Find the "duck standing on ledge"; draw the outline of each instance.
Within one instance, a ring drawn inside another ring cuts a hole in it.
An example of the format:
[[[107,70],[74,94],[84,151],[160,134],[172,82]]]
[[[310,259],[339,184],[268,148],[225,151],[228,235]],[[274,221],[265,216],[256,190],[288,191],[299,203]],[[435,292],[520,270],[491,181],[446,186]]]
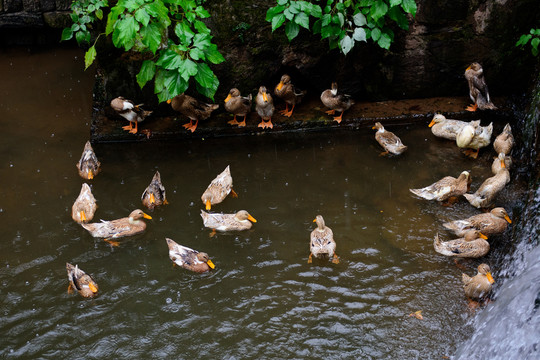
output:
[[[79,161],[76,165],[78,170],[79,175],[84,179],[91,180],[100,172],[101,168],[100,166],[101,164],[98,160],[92,147],[90,141],[87,141],[84,148],[83,152]]]
[[[273,115],[274,111],[273,99],[271,95],[267,91],[266,86],[261,86],[256,97],[256,110],[258,114],[261,118],[261,122],[257,126],[264,129],[267,128],[273,128],[273,125],[271,119]]]
[[[342,120],[343,113],[351,107],[355,103],[350,96],[346,94],[338,93],[338,87],[336,82],[333,82],[331,88],[326,90],[322,92],[321,96],[321,100],[324,105],[331,109],[325,112],[330,115],[334,115],[336,111],[341,112],[340,116],[334,117],[334,120],[340,123]]]
[[[240,91],[236,88],[232,88],[224,101],[226,110],[234,115],[233,120],[227,122],[232,125],[238,125],[238,127],[246,127],[246,118],[251,109],[252,101],[252,96],[250,93],[248,97],[242,97]],[[244,118],[242,122],[238,122],[236,118],[238,116],[243,116]]]
[[[285,101],[286,105],[286,109],[279,112],[283,115],[287,117],[291,117],[293,113],[295,105],[301,102],[302,97],[304,96],[306,92],[298,91],[292,83],[289,75],[284,74],[281,78],[279,83],[275,86],[274,92],[277,96]],[[289,105],[293,106],[289,112]]]
[[[485,81],[483,70],[482,66],[478,62],[474,62],[465,70],[465,77],[468,83],[469,89],[469,95],[474,104],[466,108],[466,110],[471,111],[476,111],[477,109],[484,110],[488,109],[492,110],[496,110],[497,108],[491,101],[487,85]]]
[[[115,112],[129,121],[129,125],[121,127],[133,134],[136,134],[138,131],[138,123],[144,121],[144,119],[152,113],[152,111],[146,111],[141,108],[142,104],[136,105],[131,101],[124,98],[120,96],[112,100],[110,104],[111,107]]]
[[[205,120],[210,117],[212,111],[216,110],[220,106],[217,104],[210,104],[202,102],[186,94],[183,93],[178,95],[171,99],[167,100],[167,103],[171,105],[172,109],[180,113],[189,118],[190,122],[182,126],[193,133],[196,130],[199,120]],[[195,124],[192,122],[195,121]]]

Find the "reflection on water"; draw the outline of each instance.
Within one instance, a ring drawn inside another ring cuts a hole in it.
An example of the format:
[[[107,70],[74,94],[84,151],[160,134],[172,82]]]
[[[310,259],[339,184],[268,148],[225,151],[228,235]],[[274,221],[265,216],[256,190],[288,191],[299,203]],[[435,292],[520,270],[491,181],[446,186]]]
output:
[[[0,58],[0,66],[12,70],[0,85],[0,106],[3,122],[0,205],[2,308],[0,331],[2,357],[95,358],[134,356],[188,358],[301,358],[305,357],[388,358],[439,358],[450,355],[471,332],[469,311],[462,293],[461,272],[452,261],[436,254],[432,246],[435,231],[447,239],[452,236],[442,228],[442,222],[476,214],[476,210],[463,200],[452,208],[413,198],[407,188],[425,186],[446,175],[458,176],[462,170],[472,171],[474,189],[489,175],[493,153],[487,149],[476,162],[463,157],[453,143],[433,138],[426,126],[391,128],[410,149],[400,157],[379,157],[380,149],[370,128],[337,132],[158,143],[100,144],[93,146],[104,170],[90,183],[98,204],[95,220],[120,218],[141,205],[140,197],[156,170],[160,171],[170,205],[149,212],[153,218],[144,234],[123,240],[117,249],[91,236],[70,218],[71,208],[83,182],[74,167],[88,138],[92,75],[82,72],[82,51],[58,50],[43,54],[10,52]],[[211,210],[229,212],[246,209],[259,221],[247,232],[210,235],[200,219],[201,195],[209,182],[229,164],[239,198],[228,198]],[[307,265],[310,233],[315,215],[322,214],[335,235],[340,264],[317,261]],[[171,266],[165,238],[208,253],[217,269],[207,274],[196,274]],[[100,295],[91,301],[67,293],[66,262],[77,264],[99,282]],[[479,261],[464,262],[472,275]],[[407,316],[421,309],[424,321]]]

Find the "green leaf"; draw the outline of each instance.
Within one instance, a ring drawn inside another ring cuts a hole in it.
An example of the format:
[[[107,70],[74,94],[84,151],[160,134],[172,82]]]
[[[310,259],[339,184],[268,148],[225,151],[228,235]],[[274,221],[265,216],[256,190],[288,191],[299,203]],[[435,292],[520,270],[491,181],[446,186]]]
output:
[[[390,6],[391,8],[397,5],[400,5],[402,2],[402,0],[390,0]]]
[[[341,39],[339,44],[340,46],[340,48],[344,55],[347,55],[352,48],[354,44],[354,42],[352,38],[347,35]]]
[[[153,60],[145,60],[142,64],[139,72],[136,76],[137,82],[139,84],[140,88],[143,88],[146,84],[149,81],[154,77],[156,70],[156,66]]]
[[[61,39],[61,41],[63,41],[71,39],[73,36],[73,30],[72,32],[71,28],[64,28],[62,32]]]
[[[217,89],[219,85],[219,81],[217,77],[213,74],[211,86],[206,87],[202,86],[198,83],[196,83],[196,87],[198,92],[203,95],[213,100],[214,100],[214,96]]]
[[[301,7],[298,1],[292,1],[287,9],[293,14],[297,14],[301,11]]]
[[[355,41],[366,41],[366,32],[364,28],[358,27],[354,29],[353,38]]]
[[[538,47],[540,43],[540,38],[536,37],[531,40],[531,45],[533,50],[533,54],[536,56],[538,53]]]
[[[272,32],[276,30],[278,28],[283,24],[286,18],[285,17],[283,14],[279,14],[274,17],[273,17],[271,22],[272,24]]]
[[[83,31],[77,31],[75,34],[75,36],[76,40],[79,45],[85,42],[85,35]]]
[[[205,51],[205,54],[206,60],[214,64],[217,64],[221,63],[225,61],[225,59],[222,54],[218,51],[217,47],[218,46],[214,44],[210,44]]]
[[[206,18],[210,17],[210,15],[208,11],[206,10],[201,6],[197,6],[195,9],[195,13],[201,18]]]
[[[269,9],[266,14],[266,21],[271,22],[273,18],[279,14],[283,13],[283,12],[285,8],[284,6],[277,6]]]
[[[96,51],[95,46],[91,46],[87,51],[85,54],[85,70],[93,63],[96,57]]]
[[[205,60],[205,53],[200,49],[195,47],[190,50],[189,55],[193,60]]]
[[[321,33],[321,31],[322,25],[321,27],[322,22],[321,19],[319,19],[315,21],[312,28],[312,32],[315,34],[317,34]]]
[[[196,30],[200,33],[206,34],[210,34],[211,30],[207,27],[205,23],[199,20],[197,20],[194,22],[194,26]]]
[[[382,48],[387,50],[389,49],[392,42],[392,40],[388,34],[384,33],[383,32],[377,42],[378,45]]]
[[[309,30],[309,18],[306,14],[301,12],[301,13],[296,14],[295,19],[294,17],[294,22],[299,25]]]
[[[112,37],[114,45],[118,48],[123,47],[127,52],[132,47],[138,31],[140,27],[138,23],[133,16],[127,15],[124,19],[117,21]]]
[[[187,81],[184,80],[181,74],[178,70],[173,70],[171,71],[167,71],[165,74],[164,84],[170,96],[173,97],[182,93],[187,89],[188,85]]]
[[[176,24],[175,29],[175,33],[178,37],[181,43],[185,45],[190,45],[191,43],[192,38],[194,37],[194,33],[189,26],[189,25],[184,22],[181,22]]]
[[[371,37],[373,40],[373,41],[377,42],[381,36],[382,33],[380,29],[378,28],[374,28],[371,33]]]
[[[134,15],[136,20],[144,26],[144,27],[148,25],[150,21],[150,16],[144,8],[141,8],[137,10]]]
[[[157,65],[164,68],[164,69],[171,70],[176,69],[180,67],[182,62],[182,57],[178,54],[170,49],[164,49],[166,50],[160,52],[160,56],[156,63],[156,65]]]
[[[359,27],[367,24],[366,17],[360,12],[359,12],[353,16],[353,20],[355,25]]]
[[[122,13],[123,13],[125,9],[123,6],[119,6],[117,5],[111,9],[111,11],[108,15],[107,20],[106,31],[106,35],[110,35],[113,31],[118,20],[118,16]]]
[[[405,30],[408,30],[409,26],[408,18],[407,17],[400,7],[396,6],[397,7],[393,7],[389,10],[388,15],[391,19],[397,23],[399,27]]]
[[[288,8],[284,10],[283,14],[287,20],[291,21],[294,18],[295,14],[291,12],[289,8]]]
[[[204,34],[196,33],[193,40],[193,45],[201,50],[205,50],[211,43],[211,38],[208,34]]]
[[[138,8],[144,4],[144,1],[142,0],[123,0],[122,3],[122,4],[129,12],[133,12],[138,9]]]
[[[324,39],[328,37],[336,37],[341,33],[342,29],[336,26],[331,26],[333,25],[329,26],[323,27],[321,29],[321,38]]]
[[[168,17],[169,12],[168,8],[164,5],[162,1],[156,0],[145,4],[145,9],[150,16],[160,20],[161,21],[167,26],[171,24],[170,20],[169,15]]]
[[[206,63],[197,63],[197,68],[198,70],[196,75],[195,76],[195,80],[203,87],[211,87],[213,82],[214,73],[212,71]]]
[[[405,12],[409,13],[414,17],[415,17],[417,9],[417,6],[415,0],[403,0],[402,4],[401,5]]]
[[[188,81],[191,76],[195,76],[198,72],[198,68],[196,63],[189,59],[184,59],[181,63],[179,70],[183,77],[186,82]]]
[[[152,23],[145,27],[140,30],[140,34],[142,38],[141,42],[155,54],[162,41],[161,31],[161,27],[157,23]]]
[[[100,20],[104,19],[103,18],[103,10],[101,9],[97,9],[95,12],[95,16]]]
[[[288,0],[277,0],[278,5],[284,5],[288,3]]]
[[[330,14],[326,14],[322,16],[322,19],[321,26],[324,27],[331,23],[332,19],[332,16]]]
[[[372,6],[370,9],[370,14],[374,21],[376,21],[383,17],[388,11],[388,5],[382,1],[376,1]]]
[[[321,18],[322,16],[322,11],[320,6],[318,5],[313,5],[310,12],[311,16],[315,17],[316,18]]]
[[[298,35],[299,31],[299,25],[295,23],[291,22],[288,22],[285,27],[285,32],[287,37],[289,41],[291,41]]]
[[[521,36],[517,43],[516,42],[516,46],[522,46],[528,43],[528,42],[532,37],[532,35],[530,34],[524,34],[526,35],[521,35]]]

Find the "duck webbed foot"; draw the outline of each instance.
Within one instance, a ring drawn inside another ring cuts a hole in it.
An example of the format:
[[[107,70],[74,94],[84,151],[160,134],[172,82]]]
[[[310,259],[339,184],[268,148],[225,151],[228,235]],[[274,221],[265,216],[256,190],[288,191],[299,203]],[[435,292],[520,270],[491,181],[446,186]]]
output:
[[[110,245],[114,247],[117,247],[121,244],[117,241],[116,241],[109,239],[104,239],[104,241],[105,241],[110,244]]]
[[[478,107],[476,103],[474,105],[470,105],[465,108],[466,111],[474,112],[476,111]]]
[[[186,129],[192,131],[190,132],[194,132],[196,129],[198,124],[198,120],[197,120],[194,125],[191,119],[189,124],[185,124],[183,125]]]
[[[334,253],[332,260],[332,263],[337,264],[339,264],[340,260],[339,262],[339,256],[338,258],[337,254]]]

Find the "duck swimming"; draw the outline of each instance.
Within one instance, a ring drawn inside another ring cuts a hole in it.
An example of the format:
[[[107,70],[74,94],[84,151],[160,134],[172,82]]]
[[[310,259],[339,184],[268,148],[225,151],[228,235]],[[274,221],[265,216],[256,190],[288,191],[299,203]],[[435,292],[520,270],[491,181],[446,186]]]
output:
[[[246,211],[242,210],[234,214],[212,213],[208,213],[201,209],[201,216],[203,220],[204,226],[211,229],[223,232],[228,231],[238,231],[247,230],[251,228],[253,223],[258,221]]]
[[[468,171],[463,171],[457,179],[451,176],[447,176],[426,187],[418,189],[409,189],[411,193],[427,200],[435,200],[441,202],[445,201],[451,198],[460,196],[467,192],[472,179]]]
[[[238,196],[232,188],[233,184],[233,180],[230,171],[230,166],[228,165],[223,172],[218,175],[215,179],[213,179],[204,192],[201,197],[202,202],[206,205],[206,210],[210,210],[212,205],[219,204],[226,198],[229,193],[232,193],[233,198]]]
[[[90,275],[86,274],[83,270],[79,269],[77,265],[73,266],[71,263],[66,263],[66,266],[69,284],[68,293],[72,292],[72,290],[76,290],[80,295],[87,298],[91,298],[96,296],[98,292],[98,285]]]
[[[268,128],[274,128],[272,123],[271,118],[274,112],[274,108],[272,96],[268,93],[265,86],[261,86],[256,97],[256,110],[258,114],[261,118],[261,122],[257,125],[263,129]]]
[[[451,140],[456,140],[457,133],[465,126],[469,124],[480,124],[480,120],[474,120],[469,123],[469,122],[451,119],[447,119],[444,115],[440,114],[435,114],[432,120],[428,126],[431,128],[431,131],[435,136]]]
[[[500,134],[496,137],[493,143],[494,150],[498,153],[502,153],[506,155],[509,155],[514,145],[514,139],[511,128],[510,124],[507,123]]]
[[[91,145],[90,141],[87,141],[84,147],[82,155],[79,161],[76,165],[78,170],[79,175],[84,179],[90,180],[94,178],[101,170],[101,164],[98,160]]]
[[[465,198],[469,201],[469,203],[477,208],[485,208],[491,205],[495,197],[510,181],[510,175],[508,169],[506,169],[504,159],[500,162],[500,169],[497,174],[492,177],[486,179],[477,190],[474,194],[463,194]]]
[[[495,175],[504,167],[509,170],[511,170],[510,169],[512,165],[512,160],[511,156],[507,156],[506,157],[504,153],[498,153],[500,154],[496,157],[495,157],[491,166],[491,170],[494,175]]]
[[[320,258],[324,258],[326,257],[331,258],[333,263],[339,263],[339,259],[335,251],[336,247],[336,243],[333,237],[333,233],[331,229],[325,225],[324,219],[321,215],[317,215],[313,222],[316,222],[317,228],[312,231],[310,235],[310,254],[308,258],[308,263],[312,263],[312,257]]]
[[[93,237],[104,238],[112,245],[117,246],[118,242],[110,241],[109,238],[119,238],[139,234],[145,231],[146,227],[146,223],[140,219],[152,219],[152,217],[146,214],[141,209],[136,209],[130,213],[128,217],[118,219],[109,221],[101,220],[101,223],[90,223],[86,224],[82,223],[81,226],[87,230]]]
[[[476,300],[481,300],[487,296],[492,290],[492,285],[494,282],[489,265],[485,264],[480,264],[478,267],[478,272],[473,278],[464,273],[462,275],[462,281],[464,285],[464,291],[466,296],[471,299]]]
[[[403,144],[400,138],[393,133],[386,130],[380,122],[376,122],[372,129],[376,129],[378,130],[375,134],[375,138],[380,145],[386,150],[379,155],[386,155],[389,153],[396,155],[400,155],[407,150],[407,146]]]
[[[146,111],[141,108],[142,104],[136,105],[131,101],[124,98],[120,96],[112,100],[110,104],[111,108],[119,115],[123,117],[129,121],[129,125],[121,128],[128,131],[133,134],[136,134],[138,131],[138,123],[144,121],[146,117],[152,114],[152,111]]]
[[[493,110],[498,108],[491,102],[489,94],[487,85],[485,81],[483,70],[482,66],[478,62],[474,62],[465,70],[465,77],[468,83],[469,89],[469,95],[474,104],[466,108],[466,110],[471,111],[476,111],[477,109],[484,110],[488,109]]]
[[[331,89],[324,90],[321,95],[321,100],[324,105],[330,109],[326,113],[330,115],[334,115],[336,111],[341,112],[340,116],[334,117],[334,121],[341,122],[342,120],[343,113],[351,107],[354,103],[350,95],[344,94],[338,92],[338,86],[336,82],[332,82]]]
[[[434,240],[434,248],[436,252],[449,257],[474,258],[478,258],[484,256],[489,252],[490,246],[488,241],[486,241],[487,237],[478,230],[470,230],[465,233],[463,238],[456,239],[444,242],[440,240],[439,236],[437,233]]]
[[[141,197],[141,200],[144,206],[145,206],[151,210],[158,206],[169,204],[166,198],[166,192],[164,187],[162,183],[159,171],[156,172],[147,188],[144,191]]]
[[[250,93],[248,97],[242,97],[240,91],[236,88],[232,88],[224,101],[226,110],[234,115],[233,120],[227,122],[232,125],[238,125],[238,127],[245,127],[247,114],[251,111],[252,97]],[[238,122],[236,118],[238,116],[243,116],[244,118],[242,122]]]
[[[182,93],[167,101],[167,103],[171,105],[172,109],[180,113],[189,118],[190,122],[182,126],[193,133],[196,130],[199,120],[205,120],[209,118],[212,112],[220,106],[217,104],[210,104],[202,102],[186,94]],[[192,122],[195,121],[195,124]]]
[[[284,116],[291,117],[293,113],[295,105],[301,102],[302,99],[306,92],[298,91],[292,83],[290,75],[284,74],[281,78],[279,83],[275,86],[274,92],[276,96],[284,100],[286,105],[286,109],[279,112]],[[293,106],[289,112],[289,105]]]
[[[215,266],[209,257],[207,253],[197,251],[185,246],[180,245],[170,238],[165,238],[169,249],[169,256],[173,263],[183,268],[199,273],[203,273],[215,268]]]
[[[78,223],[85,223],[92,220],[94,216],[97,206],[95,197],[94,197],[88,184],[84,183],[83,182],[80,193],[76,200],[72,206],[72,219]]]
[[[448,222],[443,224],[444,227],[452,231],[459,236],[464,236],[467,231],[473,229],[477,229],[484,235],[489,236],[501,233],[505,231],[508,225],[512,223],[512,221],[504,208],[500,207],[492,209],[489,213],[484,213],[472,216],[466,219]]]
[[[480,148],[485,147],[490,144],[493,127],[493,123],[490,123],[488,126],[484,127],[477,124],[469,124],[465,126],[457,133],[456,138],[456,142],[457,146],[466,150],[465,154],[473,158],[477,158]],[[477,150],[473,152],[471,149]]]

